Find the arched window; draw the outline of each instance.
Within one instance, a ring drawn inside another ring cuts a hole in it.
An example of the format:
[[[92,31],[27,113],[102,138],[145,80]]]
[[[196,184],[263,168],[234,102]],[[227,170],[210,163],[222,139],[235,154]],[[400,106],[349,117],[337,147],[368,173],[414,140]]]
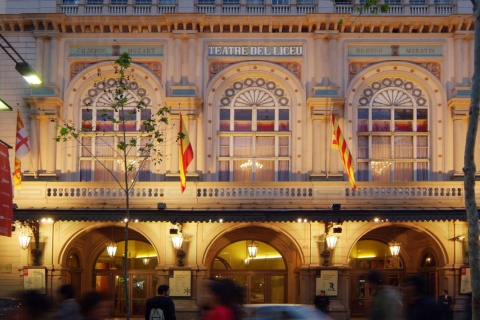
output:
[[[248,78],[237,81],[224,91],[220,100],[219,115],[218,149],[219,181],[288,181],[290,174],[290,147],[291,143],[290,120],[290,100],[284,89],[274,82],[263,78]]]
[[[423,90],[411,81],[401,78],[385,78],[374,82],[364,89],[357,105],[357,149],[358,181],[428,181],[430,154],[429,131],[429,102]]]
[[[142,88],[138,82],[128,79],[123,80],[128,88],[124,96],[125,101],[123,115],[110,108],[115,100],[115,92],[119,85],[119,79],[113,76],[107,77],[103,80],[95,82],[84,94],[82,98],[81,112],[82,144],[87,148],[81,148],[80,161],[80,181],[112,182],[114,174],[118,181],[124,181],[124,163],[117,148],[119,133],[125,131],[127,136],[136,137],[141,143],[137,145],[137,149],[130,149],[131,161],[140,154],[140,149],[148,140],[143,141],[139,132],[143,120],[151,118],[152,112],[150,108],[151,100],[146,89]],[[148,161],[135,169],[139,171],[138,181],[148,181],[150,177],[150,164]],[[147,108],[137,112],[136,105],[141,100]],[[118,120],[121,115],[127,119],[124,127]],[[109,120],[116,119],[117,121]]]

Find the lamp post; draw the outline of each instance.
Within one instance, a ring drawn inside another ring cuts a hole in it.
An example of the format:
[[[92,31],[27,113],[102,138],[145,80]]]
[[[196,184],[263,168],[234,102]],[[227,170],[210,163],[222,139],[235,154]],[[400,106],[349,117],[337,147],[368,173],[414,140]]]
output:
[[[15,64],[15,68],[24,78],[29,84],[33,84],[37,85],[42,83],[41,77],[38,74],[23,58],[8,41],[1,33],[0,36],[0,47],[10,58]]]

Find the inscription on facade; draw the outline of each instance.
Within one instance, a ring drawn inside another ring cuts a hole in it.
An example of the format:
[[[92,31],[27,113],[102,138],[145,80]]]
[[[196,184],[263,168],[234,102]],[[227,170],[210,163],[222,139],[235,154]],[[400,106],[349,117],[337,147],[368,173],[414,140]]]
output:
[[[69,57],[89,57],[96,56],[94,57],[109,56],[119,56],[121,53],[126,52],[133,56],[153,56],[160,57],[164,55],[164,45],[148,46],[126,46],[114,45],[112,46],[71,46],[69,52]]]
[[[421,56],[438,57],[442,56],[442,45],[388,45],[368,46],[352,44],[348,46],[348,57],[370,56],[374,57],[383,56],[410,56]]]
[[[303,46],[208,46],[208,55],[211,56],[303,56]]]

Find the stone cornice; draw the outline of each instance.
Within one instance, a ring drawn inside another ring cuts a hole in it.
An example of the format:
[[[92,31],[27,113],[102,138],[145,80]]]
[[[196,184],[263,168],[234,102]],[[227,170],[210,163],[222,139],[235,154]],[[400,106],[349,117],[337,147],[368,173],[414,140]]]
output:
[[[103,15],[80,16],[59,14],[38,14],[22,14],[0,15],[0,32],[36,32],[49,30],[64,33],[119,33],[124,34],[166,33],[176,31],[206,33],[279,33],[283,34],[294,33],[312,33],[324,31],[337,31],[341,33],[416,33],[420,34],[433,33],[442,33],[473,32],[474,24],[474,18],[472,14],[440,16],[381,16],[381,20],[377,15],[364,16],[337,14],[310,14],[303,16],[278,16],[267,15],[263,16],[251,16],[245,15],[231,16],[196,14],[169,14],[145,16],[127,15],[123,16]]]

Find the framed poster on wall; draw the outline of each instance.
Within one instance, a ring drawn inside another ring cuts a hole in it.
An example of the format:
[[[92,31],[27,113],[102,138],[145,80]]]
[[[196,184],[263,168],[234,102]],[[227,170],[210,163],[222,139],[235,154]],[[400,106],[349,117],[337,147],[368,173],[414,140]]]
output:
[[[192,275],[190,270],[173,270],[173,277],[169,278],[170,296],[179,297],[187,297],[191,296],[191,277]]]
[[[337,296],[338,294],[337,290],[338,286],[338,270],[321,270],[320,273],[320,277],[316,278],[316,295],[319,295],[321,290],[324,290],[326,296]]]
[[[460,270],[460,294],[467,294],[471,293],[471,285],[470,268],[468,267],[462,267]]]
[[[47,294],[47,281],[46,274],[47,276],[47,271],[46,267],[32,267],[28,266],[23,268],[23,282],[25,291],[30,290],[34,290],[42,294]]]

